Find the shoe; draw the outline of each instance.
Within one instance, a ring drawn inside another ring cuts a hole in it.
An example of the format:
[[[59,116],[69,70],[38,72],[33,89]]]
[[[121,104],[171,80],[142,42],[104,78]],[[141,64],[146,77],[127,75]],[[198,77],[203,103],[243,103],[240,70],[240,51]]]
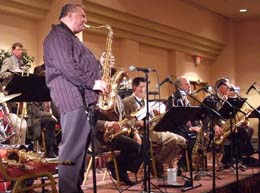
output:
[[[121,173],[120,176],[120,180],[125,183],[125,184],[130,186],[136,184],[130,180],[128,175],[125,171],[125,173]]]
[[[107,163],[106,166],[107,168],[110,172],[113,179],[116,180],[116,175],[114,166],[112,161],[111,161]]]
[[[177,176],[181,176],[182,175],[182,171],[181,171],[180,167],[178,167],[177,172]]]
[[[57,158],[57,155],[52,151],[47,151],[44,157],[47,158]]]
[[[57,158],[57,156],[54,151],[52,147],[46,147],[46,151],[45,156],[47,158]]]

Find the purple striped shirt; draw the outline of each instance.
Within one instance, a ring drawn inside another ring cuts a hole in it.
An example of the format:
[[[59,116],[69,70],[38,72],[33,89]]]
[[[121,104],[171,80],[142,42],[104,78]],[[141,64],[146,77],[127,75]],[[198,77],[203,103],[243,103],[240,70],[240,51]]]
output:
[[[101,80],[101,70],[100,65],[97,61],[95,57],[90,51],[72,32],[65,24],[59,24],[57,25],[53,25],[51,30],[46,38],[44,42],[44,60],[46,68],[46,81],[47,85],[50,89],[51,97],[55,104],[58,108],[61,113],[65,113],[75,109],[79,107],[83,106],[83,102],[82,97],[79,91],[78,87],[83,87],[85,92],[85,97],[88,104],[93,104],[97,102],[98,94],[97,92],[92,90],[95,80]]]

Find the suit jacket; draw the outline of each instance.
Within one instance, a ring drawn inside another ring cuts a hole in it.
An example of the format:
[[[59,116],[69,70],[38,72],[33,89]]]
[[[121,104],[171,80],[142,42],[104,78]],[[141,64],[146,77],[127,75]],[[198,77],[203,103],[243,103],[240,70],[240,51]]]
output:
[[[14,56],[9,57],[4,60],[2,65],[1,68],[0,75],[0,79],[4,80],[3,85],[6,86],[9,82],[13,76],[14,73],[12,72],[22,72],[21,68],[19,67],[23,65],[22,59],[21,61],[20,59],[18,63],[18,59],[13,55]]]
[[[190,105],[187,96],[185,92],[180,90],[177,90],[176,92],[171,95],[168,99],[166,103],[166,110],[168,110],[175,106],[184,107],[189,107]],[[194,132],[189,131],[190,126],[186,123],[188,122],[173,122],[173,124],[171,126],[171,131],[184,137],[187,139],[191,136],[193,136],[197,134]],[[190,123],[193,126],[198,126],[198,122],[195,121]]]
[[[108,145],[104,140],[105,124],[106,121],[122,121],[125,117],[125,113],[123,104],[121,99],[118,95],[115,105],[115,107],[113,111],[109,113],[104,113],[100,112],[99,114],[99,118],[96,124],[96,136],[98,140],[98,144],[99,143],[102,145]],[[131,133],[138,131],[135,128],[131,128]],[[132,134],[130,137],[132,138]]]
[[[129,96],[123,99],[123,102],[125,110],[126,115],[129,116],[130,116],[132,112],[133,113],[137,111],[138,111],[139,107],[135,98],[134,95],[130,95],[132,96]],[[154,131],[152,127],[149,128],[150,137],[153,143],[154,142],[160,144],[161,142],[162,137],[161,136],[161,132],[158,132]],[[144,129],[139,126],[139,129],[142,130]]]
[[[138,104],[137,103],[134,95],[131,95],[123,99],[123,101],[125,112],[126,115],[130,115],[131,113],[136,112],[139,108]]]

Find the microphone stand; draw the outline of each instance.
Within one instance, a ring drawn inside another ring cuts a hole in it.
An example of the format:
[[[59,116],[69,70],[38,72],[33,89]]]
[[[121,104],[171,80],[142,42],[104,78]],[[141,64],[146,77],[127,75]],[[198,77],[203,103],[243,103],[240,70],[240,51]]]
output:
[[[149,88],[148,90],[149,79],[148,75],[149,71],[148,70],[146,71],[142,71],[145,73],[146,87],[146,115],[144,121],[144,176],[143,189],[142,193],[150,193],[151,191],[151,187],[150,174],[151,170],[150,159],[150,151],[149,153],[150,147],[150,140],[149,135],[150,137],[149,130]],[[160,192],[162,192],[160,188],[154,185]]]
[[[212,162],[213,166],[212,171],[213,169],[212,178],[212,192],[215,193],[216,193],[216,175],[215,160],[216,148],[214,138],[215,138],[214,125],[216,124],[217,120],[217,118],[224,119],[219,113],[205,104],[201,102],[195,97],[192,95],[188,93],[187,93],[188,95],[202,106],[211,117],[210,122],[210,130],[211,134],[209,135],[211,139],[209,140],[212,141],[213,139],[212,152]],[[213,97],[212,93],[205,91],[208,93]],[[191,177],[191,183],[192,181],[192,175]],[[213,100],[215,100],[214,98]]]
[[[149,124],[148,126],[149,120],[149,107],[148,100],[149,102],[148,82],[148,71],[145,71],[146,89],[146,116],[144,122],[144,180],[143,184],[144,186],[143,193],[150,193],[150,188],[151,190],[150,183],[150,162],[149,164],[150,158],[149,151],[150,147],[149,138]]]

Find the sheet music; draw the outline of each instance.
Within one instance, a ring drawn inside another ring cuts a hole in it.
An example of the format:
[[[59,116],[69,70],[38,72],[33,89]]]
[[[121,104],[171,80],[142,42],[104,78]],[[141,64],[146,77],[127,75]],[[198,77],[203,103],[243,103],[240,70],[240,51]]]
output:
[[[148,103],[149,107],[149,112],[153,117],[153,111],[156,110],[160,112],[160,113],[164,113],[166,110],[166,106],[163,102],[159,102],[153,101]],[[144,107],[140,110],[138,112],[136,116],[137,120],[141,120],[145,118],[146,116],[147,103],[145,103],[145,107]]]

